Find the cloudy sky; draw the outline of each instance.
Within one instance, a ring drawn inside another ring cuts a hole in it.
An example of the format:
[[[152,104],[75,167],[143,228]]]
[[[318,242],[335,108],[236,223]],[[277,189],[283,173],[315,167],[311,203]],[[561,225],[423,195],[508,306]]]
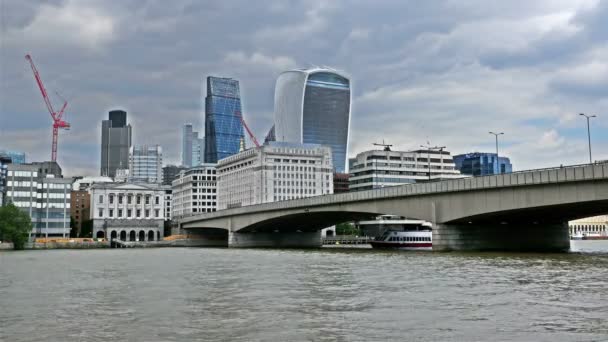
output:
[[[31,53],[49,92],[59,91],[69,102],[67,117],[73,129],[59,132],[59,161],[68,175],[99,174],[100,126],[109,109],[127,109],[135,144],[162,144],[168,164],[180,162],[180,126],[189,122],[203,130],[202,97],[206,75],[230,77],[240,80],[245,118],[260,140],[272,124],[274,83],[281,70],[322,64],[347,72],[354,82],[350,150],[352,154],[371,148],[373,142],[385,140],[401,150],[413,149],[426,142],[447,146],[451,152],[494,151],[494,139],[487,131],[503,131],[500,153],[510,156],[516,170],[587,162],[586,122],[577,113],[582,112],[599,115],[591,122],[594,159],[608,159],[608,1],[580,0],[534,0],[487,1],[483,0],[405,1],[325,1],[253,1],[71,0],[59,1],[0,0],[0,149],[26,151],[29,161],[50,159],[51,122],[24,55]],[[52,98],[56,107],[60,107],[60,98]]]

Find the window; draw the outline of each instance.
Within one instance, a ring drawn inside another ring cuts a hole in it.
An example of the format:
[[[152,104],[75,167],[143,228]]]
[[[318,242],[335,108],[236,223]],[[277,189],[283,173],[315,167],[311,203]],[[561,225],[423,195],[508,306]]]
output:
[[[151,210],[147,209],[145,211],[145,217],[148,218],[150,217],[150,211]]]
[[[139,204],[141,204],[141,195],[137,195],[136,203]]]
[[[103,209],[99,209],[98,214],[99,217],[103,217]]]
[[[133,210],[129,209],[127,211],[127,217],[130,217],[128,218],[132,217],[132,211]]]
[[[155,217],[158,218],[159,216],[159,209],[155,209]]]
[[[136,211],[136,217],[138,217],[138,219],[141,215],[141,211],[142,210],[138,209]]]
[[[150,204],[150,196],[149,195],[145,197],[145,204]]]
[[[114,212],[113,209],[109,209],[109,215],[107,216],[112,217],[114,216]]]
[[[127,203],[130,204],[132,204],[132,195],[128,195],[127,199]]]
[[[123,217],[123,211],[122,209],[118,209],[118,217],[121,218]]]
[[[157,206],[160,202],[160,197],[158,196],[157,195],[155,199],[155,203]]]
[[[114,203],[114,195],[109,195],[109,203],[112,204]]]
[[[103,195],[99,195],[99,200],[97,201],[101,204],[103,204],[103,198],[104,196]]]
[[[118,202],[119,204],[123,204],[123,195],[119,195],[118,198]]]

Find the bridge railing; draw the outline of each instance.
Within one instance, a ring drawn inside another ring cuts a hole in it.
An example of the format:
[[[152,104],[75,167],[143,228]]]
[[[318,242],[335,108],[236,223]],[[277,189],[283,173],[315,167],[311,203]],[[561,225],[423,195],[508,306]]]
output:
[[[310,197],[284,201],[267,203],[222,210],[184,218],[182,222],[196,221],[202,218],[210,218],[228,215],[237,215],[249,213],[254,206],[257,212],[285,209],[319,206],[333,204],[398,197],[412,196],[459,191],[468,191],[493,188],[523,186],[538,184],[582,181],[596,179],[608,179],[608,162],[588,164],[573,165],[523,171],[494,175],[490,175],[447,180],[435,182],[415,183],[362,191]]]

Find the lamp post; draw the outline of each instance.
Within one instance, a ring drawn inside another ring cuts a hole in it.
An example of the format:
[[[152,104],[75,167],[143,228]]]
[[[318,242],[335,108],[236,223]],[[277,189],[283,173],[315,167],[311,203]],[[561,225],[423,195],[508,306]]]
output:
[[[496,148],[496,172],[497,174],[500,173],[500,164],[498,150],[498,136],[500,135],[504,135],[504,132],[495,133],[490,131],[489,134],[491,134],[495,136]]]
[[[588,135],[588,141],[589,159],[589,163],[592,163],[592,153],[591,149],[590,130],[590,119],[596,117],[596,115],[587,115],[583,113],[579,113],[580,116],[584,116],[585,117],[587,121]]]

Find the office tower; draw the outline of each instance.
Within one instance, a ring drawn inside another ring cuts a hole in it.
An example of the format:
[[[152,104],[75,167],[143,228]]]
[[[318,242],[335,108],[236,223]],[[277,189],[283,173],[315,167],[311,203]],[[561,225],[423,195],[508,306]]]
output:
[[[215,164],[202,164],[180,172],[177,178],[172,181],[172,218],[177,219],[206,212],[212,212],[217,210],[217,192],[216,171]]]
[[[126,123],[127,112],[120,110],[114,110],[109,112],[109,120],[102,120],[101,149],[101,176],[115,177],[116,173],[116,169],[127,169],[129,164],[129,150],[131,147],[131,142],[132,132],[131,125]]]
[[[10,163],[15,164],[22,164],[26,163],[26,158],[25,153],[21,152],[13,151],[0,150],[0,157],[6,158],[10,159]]]
[[[507,157],[497,157],[496,153],[482,153],[477,152],[468,154],[454,155],[454,161],[457,169],[463,174],[474,176],[480,176],[497,174],[508,173],[512,173],[512,165]]]
[[[241,118],[241,106],[239,85],[239,81],[228,78],[210,77],[207,77],[207,95],[205,99],[205,141],[204,150],[205,154],[204,163],[215,163],[219,160],[238,153],[241,139],[245,138]]]
[[[171,185],[173,180],[175,180],[179,175],[182,170],[186,170],[188,168],[183,166],[169,165],[167,165],[163,167],[163,180],[162,184],[165,185]]]
[[[331,147],[335,172],[342,173],[346,172],[346,165],[351,105],[351,84],[349,78],[343,74],[331,69],[315,68],[304,70],[293,70],[282,73],[277,80],[275,91],[274,134],[277,141],[300,143],[320,144]]]
[[[162,171],[163,173],[162,164],[162,147],[158,145],[151,146],[143,145],[141,146],[131,147],[129,155],[129,171],[128,180],[133,182],[156,183],[160,184],[163,180]]]
[[[192,124],[184,124],[182,131],[182,166],[189,167],[197,166],[203,163],[204,157],[204,145],[205,143],[204,138],[199,138],[199,132],[194,131]]]

